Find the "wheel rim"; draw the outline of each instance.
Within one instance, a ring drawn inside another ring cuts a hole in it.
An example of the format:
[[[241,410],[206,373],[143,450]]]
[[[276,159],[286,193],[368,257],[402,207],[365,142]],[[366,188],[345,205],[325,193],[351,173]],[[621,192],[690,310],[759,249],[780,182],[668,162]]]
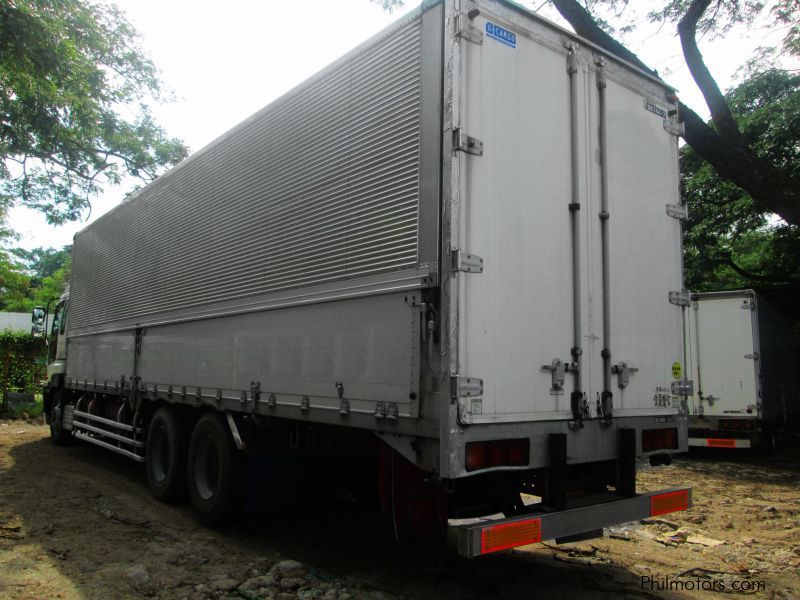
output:
[[[199,442],[196,457],[194,464],[194,475],[196,490],[200,497],[204,500],[209,500],[217,494],[220,480],[219,455],[219,450],[215,441],[211,436],[206,435]]]
[[[153,429],[155,430],[151,434],[153,437],[150,450],[152,474],[156,482],[161,483],[165,481],[169,470],[170,452],[167,428],[161,425]]]

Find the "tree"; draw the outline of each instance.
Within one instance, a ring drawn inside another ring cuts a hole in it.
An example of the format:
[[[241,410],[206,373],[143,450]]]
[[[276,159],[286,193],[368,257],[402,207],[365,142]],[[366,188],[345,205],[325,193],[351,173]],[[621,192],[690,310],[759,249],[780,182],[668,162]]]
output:
[[[763,0],[662,0],[650,4],[657,7],[648,13],[648,18],[655,22],[676,24],[685,62],[704,98],[712,118],[709,124],[688,106],[679,102],[679,112],[685,127],[684,139],[700,157],[707,161],[721,176],[746,192],[762,211],[777,215],[788,224],[800,227],[800,181],[797,174],[765,159],[747,143],[724,95],[704,61],[697,42],[698,33],[711,37],[725,34],[738,24],[748,25],[758,16],[767,16],[786,31],[782,51],[800,56],[800,0],[773,0],[769,5]],[[636,25],[624,20],[625,11],[629,8],[629,0],[548,0],[578,34],[611,53],[651,73],[656,72],[612,36],[616,30],[610,22],[617,22],[619,31],[625,31]],[[397,7],[403,4],[403,0],[372,0],[383,6]]]
[[[147,181],[154,179],[162,169],[183,159],[189,152],[180,140],[170,137],[152,120],[147,103],[166,99],[155,67],[142,51],[136,31],[116,7],[87,0],[1,0],[0,5],[0,214],[5,214],[10,206],[20,204],[43,212],[52,224],[78,219],[90,206],[90,198],[106,184],[118,184],[126,174]]]
[[[46,307],[50,300],[59,298],[64,292],[69,281],[69,277],[71,268],[71,254],[64,254],[64,260],[60,267],[50,275],[44,276],[39,284],[32,291],[32,296],[31,309],[35,306],[42,306]]]
[[[13,249],[11,253],[24,262],[31,276],[31,284],[35,287],[40,286],[43,280],[54,275],[68,263],[71,252],[71,246],[66,246],[62,249],[37,247],[30,251],[19,248]]]
[[[6,256],[0,255],[0,311],[21,312],[29,310],[31,303],[30,279],[23,269],[20,264],[10,259]]]
[[[694,291],[748,287],[767,284],[800,282],[800,232],[798,228],[775,220],[747,194],[723,178],[688,145],[681,149],[681,170],[683,177],[684,195],[688,202],[690,218],[686,228],[685,245],[686,286]],[[800,176],[800,148],[796,142],[800,137],[800,76],[773,69],[753,76],[726,94],[725,100],[738,124],[744,142],[763,160],[795,177]]]

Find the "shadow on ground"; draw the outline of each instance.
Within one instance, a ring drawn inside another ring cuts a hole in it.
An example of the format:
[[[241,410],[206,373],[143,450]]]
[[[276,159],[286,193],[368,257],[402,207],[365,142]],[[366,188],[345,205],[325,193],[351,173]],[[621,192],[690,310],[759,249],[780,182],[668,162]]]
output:
[[[210,529],[196,523],[188,506],[164,506],[150,497],[143,467],[97,447],[80,444],[66,449],[53,446],[47,438],[44,426],[19,426],[23,433],[0,434],[0,520],[12,534],[0,538],[0,596],[17,598],[206,597],[194,589],[224,579],[244,580],[283,557],[299,560],[322,582],[318,596],[328,587],[347,591],[351,598],[368,597],[376,591],[408,598],[576,598],[678,598],[682,595],[642,590],[639,574],[614,564],[590,560],[583,564],[554,559],[564,555],[545,548],[506,552],[470,562],[450,555],[444,564],[428,560],[424,552],[414,560],[388,540],[379,513],[363,508],[342,491],[317,490],[303,509],[287,515],[244,518],[223,529]]]

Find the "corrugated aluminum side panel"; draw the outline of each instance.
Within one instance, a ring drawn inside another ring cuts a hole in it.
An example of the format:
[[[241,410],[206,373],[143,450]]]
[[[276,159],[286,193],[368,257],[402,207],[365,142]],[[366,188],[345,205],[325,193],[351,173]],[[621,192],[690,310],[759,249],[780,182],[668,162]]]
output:
[[[415,267],[418,261],[421,42],[419,13],[260,112],[147,187],[77,235],[74,243],[70,327],[73,332],[90,326],[218,302]]]

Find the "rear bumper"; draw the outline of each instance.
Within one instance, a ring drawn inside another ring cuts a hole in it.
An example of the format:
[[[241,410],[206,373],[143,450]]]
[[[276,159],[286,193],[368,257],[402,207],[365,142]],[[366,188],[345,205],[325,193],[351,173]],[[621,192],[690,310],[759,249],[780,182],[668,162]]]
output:
[[[693,447],[726,448],[751,448],[752,444],[750,439],[714,437],[690,437],[688,446]]]
[[[643,494],[630,498],[616,499],[605,502],[553,512],[532,513],[508,518],[482,520],[472,523],[449,525],[450,542],[461,556],[471,558],[510,548],[522,546],[546,540],[569,538],[577,538],[587,533],[600,532],[606,527],[687,509],[692,505],[692,488],[671,488]]]

